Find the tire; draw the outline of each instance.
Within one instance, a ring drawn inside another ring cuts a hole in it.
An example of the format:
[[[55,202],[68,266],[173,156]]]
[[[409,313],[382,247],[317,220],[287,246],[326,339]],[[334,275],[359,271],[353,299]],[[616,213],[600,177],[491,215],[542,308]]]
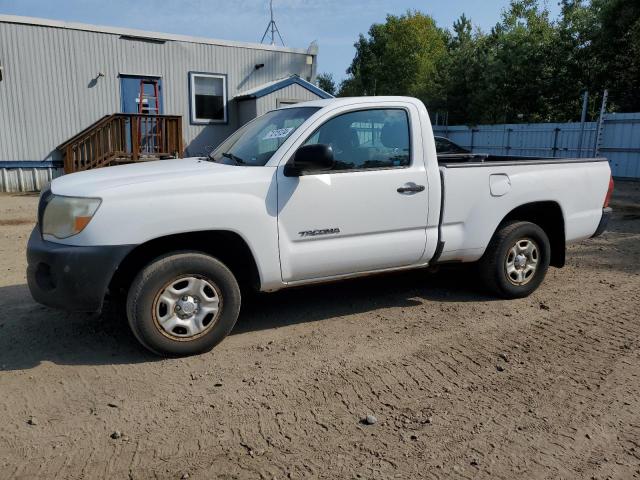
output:
[[[537,224],[521,221],[512,221],[501,224],[490,242],[485,253],[479,263],[480,274],[484,285],[490,292],[507,299],[523,298],[529,295],[538,288],[545,276],[549,266],[551,251],[549,240],[545,232]]]
[[[141,270],[132,282],[127,295],[127,317],[133,334],[144,347],[160,356],[175,357],[193,355],[209,351],[226,337],[235,325],[241,307],[241,296],[238,283],[230,270],[218,260],[206,254],[198,252],[174,252],[158,258]]]

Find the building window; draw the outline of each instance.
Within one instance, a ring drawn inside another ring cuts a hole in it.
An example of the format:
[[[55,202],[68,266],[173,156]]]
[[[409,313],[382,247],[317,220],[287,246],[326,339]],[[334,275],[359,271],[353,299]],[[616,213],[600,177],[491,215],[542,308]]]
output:
[[[223,123],[227,123],[227,105],[226,82],[226,75],[190,72],[189,76],[190,88],[190,101],[191,123],[198,124]]]

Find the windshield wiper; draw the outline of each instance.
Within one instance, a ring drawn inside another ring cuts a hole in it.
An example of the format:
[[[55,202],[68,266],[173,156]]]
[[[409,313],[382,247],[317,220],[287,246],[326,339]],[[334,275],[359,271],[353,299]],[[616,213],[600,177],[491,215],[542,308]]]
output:
[[[227,152],[223,153],[222,154],[223,157],[231,159],[239,165],[246,164],[246,163],[244,160],[237,156],[231,153]]]

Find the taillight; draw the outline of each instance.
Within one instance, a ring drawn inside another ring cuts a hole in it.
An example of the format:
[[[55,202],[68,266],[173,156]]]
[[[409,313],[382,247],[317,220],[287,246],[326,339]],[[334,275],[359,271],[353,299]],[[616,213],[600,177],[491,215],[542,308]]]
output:
[[[614,189],[614,181],[611,175],[608,190],[604,201],[603,208],[605,208],[609,207],[610,202]]]

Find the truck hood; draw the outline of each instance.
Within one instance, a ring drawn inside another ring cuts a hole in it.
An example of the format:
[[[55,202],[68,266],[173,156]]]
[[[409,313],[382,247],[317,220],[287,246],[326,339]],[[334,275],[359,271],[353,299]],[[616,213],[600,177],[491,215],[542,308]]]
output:
[[[211,162],[199,157],[170,160],[162,160],[102,168],[65,175],[54,180],[51,185],[51,189],[54,194],[69,196],[90,197],[98,197],[121,190],[121,186],[131,190],[131,186],[139,185],[141,190],[153,190],[149,184],[155,184],[159,187],[165,186],[168,181],[172,186],[181,185],[187,185],[193,188],[199,185],[205,180],[207,184],[218,183],[228,184],[240,180],[238,176],[248,180],[258,170],[265,167],[241,167]]]

